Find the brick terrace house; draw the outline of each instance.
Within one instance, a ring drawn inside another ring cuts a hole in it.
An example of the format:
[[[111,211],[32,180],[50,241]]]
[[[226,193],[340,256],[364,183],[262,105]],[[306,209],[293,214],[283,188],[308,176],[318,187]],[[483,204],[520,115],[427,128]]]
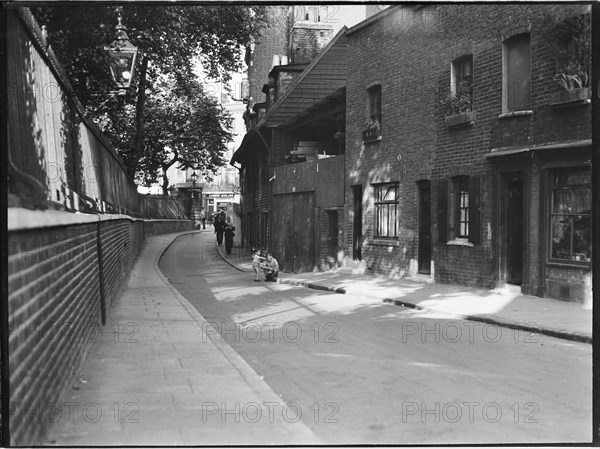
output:
[[[562,92],[553,78],[562,65],[548,37],[549,17],[558,17],[564,22],[589,17],[589,7],[557,5],[423,5],[399,6],[385,10],[348,30],[348,60],[346,134],[346,207],[343,252],[346,257],[362,261],[370,272],[390,276],[419,277],[440,282],[486,287],[517,284],[524,293],[583,301],[588,294],[591,271],[591,111],[588,86],[573,86]]]

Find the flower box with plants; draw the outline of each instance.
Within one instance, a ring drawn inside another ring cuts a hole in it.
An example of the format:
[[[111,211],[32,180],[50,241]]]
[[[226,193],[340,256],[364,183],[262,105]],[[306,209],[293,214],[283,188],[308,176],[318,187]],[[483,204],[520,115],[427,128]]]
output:
[[[382,140],[381,130],[381,126],[378,119],[372,117],[367,123],[365,128],[362,132],[362,137],[364,142],[367,143]]]
[[[472,85],[470,81],[466,80],[462,80],[456,87],[456,92],[449,92],[440,102],[445,110],[445,122],[448,127],[466,124],[474,124],[474,112],[472,109]]]
[[[545,25],[542,31],[542,35],[556,56],[557,72],[553,78],[559,91],[550,93],[548,103],[552,106],[589,103],[590,98],[589,75],[591,60],[591,20],[589,11],[586,5],[580,5],[569,8],[555,9],[548,13],[544,21]]]
[[[553,78],[563,90],[549,94],[549,104],[553,106],[577,102],[578,103],[584,103],[590,98],[589,79],[587,74],[584,70],[579,73],[573,73],[577,69],[572,69],[558,74]]]

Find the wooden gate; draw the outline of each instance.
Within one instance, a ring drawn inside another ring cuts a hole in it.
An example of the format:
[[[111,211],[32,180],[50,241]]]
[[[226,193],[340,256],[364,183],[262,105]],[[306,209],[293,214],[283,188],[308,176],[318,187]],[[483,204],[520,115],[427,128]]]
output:
[[[273,203],[272,250],[279,263],[282,270],[290,272],[301,272],[312,271],[314,266],[315,250],[315,242],[314,213],[315,197],[314,192],[304,192],[273,196]]]

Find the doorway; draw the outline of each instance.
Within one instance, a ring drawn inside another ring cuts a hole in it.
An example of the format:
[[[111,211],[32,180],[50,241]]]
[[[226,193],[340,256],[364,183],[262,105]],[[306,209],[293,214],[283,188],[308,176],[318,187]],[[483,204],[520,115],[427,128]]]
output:
[[[502,252],[504,256],[501,265],[501,277],[507,283],[517,285],[521,285],[523,281],[523,275],[524,213],[523,209],[524,205],[524,189],[522,175],[516,172],[503,175],[503,187],[501,207],[501,244]]]
[[[338,243],[338,211],[326,211],[327,213],[328,230],[327,233],[327,256],[333,259],[333,265],[337,259]]]
[[[353,260],[362,260],[362,250],[361,252],[362,244],[362,198],[363,194],[362,189],[362,185],[355,186],[352,186],[353,194]]]
[[[425,274],[431,274],[431,194],[430,181],[418,181],[419,203],[418,245],[418,273]]]

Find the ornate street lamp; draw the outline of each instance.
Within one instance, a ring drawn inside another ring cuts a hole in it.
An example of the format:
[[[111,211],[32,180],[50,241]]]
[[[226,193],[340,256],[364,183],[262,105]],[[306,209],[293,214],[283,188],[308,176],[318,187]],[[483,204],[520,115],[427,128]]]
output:
[[[122,23],[121,8],[117,9],[118,17],[118,23],[114,30],[116,30],[115,39],[110,45],[104,48],[107,53],[109,66],[111,71],[112,78],[119,89],[126,89],[131,85],[138,49],[130,42],[126,33],[126,28]]]
[[[195,171],[194,170],[191,176],[192,182],[192,200],[194,197],[195,187],[197,179],[197,175]]]
[[[194,170],[191,175],[192,184],[191,201],[191,205],[190,210],[192,217],[191,217],[194,221],[195,224],[196,218],[196,205],[194,199],[195,201],[195,190],[197,178],[197,175],[194,168]]]

